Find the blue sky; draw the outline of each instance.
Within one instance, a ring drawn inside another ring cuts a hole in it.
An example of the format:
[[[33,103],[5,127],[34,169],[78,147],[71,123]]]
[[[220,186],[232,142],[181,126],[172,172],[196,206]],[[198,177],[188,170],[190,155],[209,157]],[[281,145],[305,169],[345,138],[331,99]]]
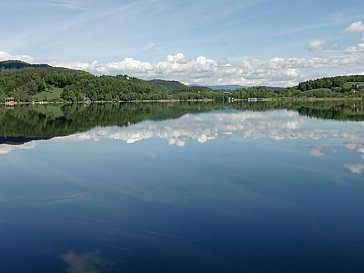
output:
[[[96,74],[127,74],[146,79],[157,78],[180,80],[185,83],[212,84],[272,85],[287,86],[294,84],[301,80],[339,74],[364,73],[364,2],[353,0],[344,1],[330,0],[285,1],[253,0],[246,1],[228,0],[223,1],[211,0],[200,1],[152,0],[119,1],[115,0],[98,1],[92,0],[61,1],[55,0],[0,0],[0,60],[12,58],[37,63],[41,62],[74,68],[84,69]]]

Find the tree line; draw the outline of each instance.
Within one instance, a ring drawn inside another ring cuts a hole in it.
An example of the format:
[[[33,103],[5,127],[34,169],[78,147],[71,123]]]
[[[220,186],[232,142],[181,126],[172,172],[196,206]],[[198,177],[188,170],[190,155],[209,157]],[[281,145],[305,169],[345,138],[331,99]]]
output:
[[[283,89],[260,87],[241,88],[233,91],[215,90],[201,86],[187,86],[177,81],[155,80],[148,81],[125,75],[109,76],[97,76],[84,71],[34,64],[29,64],[17,61],[0,62],[0,98],[14,97],[16,101],[27,102],[38,100],[47,100],[71,102],[94,101],[121,101],[156,100],[197,100],[206,99],[226,101],[230,98],[241,100],[252,98],[262,99],[267,98],[273,99],[288,98],[317,98],[340,97],[364,97],[364,75],[360,75],[329,77],[302,82],[294,87]]]
[[[171,81],[157,80],[147,81],[125,75],[109,76],[97,76],[84,71],[39,65],[29,65],[19,62],[10,62],[4,63],[0,62],[0,95],[2,98],[9,97],[13,97],[18,101],[34,101],[34,95],[44,92],[53,92],[56,88],[61,89],[60,99],[71,102],[82,101],[115,101],[175,99],[179,100],[202,99],[217,99],[222,97],[221,92],[217,92],[207,87],[191,87],[175,81]]]
[[[305,91],[310,90],[323,88],[341,91],[350,91],[355,86],[349,85],[347,86],[349,87],[345,87],[345,83],[349,83],[364,82],[364,75],[348,75],[350,76],[345,76],[327,77],[319,79],[306,81],[298,84],[297,89],[301,91]]]

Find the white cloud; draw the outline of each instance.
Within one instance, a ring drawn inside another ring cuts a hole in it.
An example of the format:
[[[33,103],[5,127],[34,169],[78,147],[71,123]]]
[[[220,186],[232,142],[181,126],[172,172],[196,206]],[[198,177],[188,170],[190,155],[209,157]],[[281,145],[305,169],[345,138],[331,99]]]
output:
[[[103,67],[101,66],[101,72],[104,71],[108,72],[108,74],[113,74],[117,71],[130,72],[128,73],[123,73],[126,74],[132,74],[137,75],[142,74],[146,74],[153,69],[153,67],[151,63],[145,62],[140,61],[133,58],[125,58],[125,60],[121,62],[115,62],[107,64]],[[97,69],[99,69],[100,67],[99,65]]]
[[[4,51],[1,51],[0,49],[0,61],[13,60],[18,60],[30,63],[33,63],[34,61],[34,60],[31,56],[27,55],[13,55]]]
[[[359,43],[354,46],[351,46],[346,49],[345,53],[351,54],[354,53],[364,52],[364,36],[363,36],[360,41]]]
[[[320,39],[314,39],[309,42],[307,48],[311,51],[332,51],[337,50],[340,48],[338,44],[335,43],[330,45],[325,45],[328,43],[324,40]]]
[[[351,32],[364,32],[364,25],[362,21],[356,21],[358,22],[353,22],[350,26],[346,28],[344,32],[350,33]]]
[[[188,62],[186,60],[183,53],[178,53],[175,55],[168,55],[167,58],[168,62],[172,63],[185,64]]]
[[[315,40],[311,40],[308,44],[308,49],[311,51],[319,51],[323,50],[323,46],[327,43],[326,42],[325,40],[317,39],[313,39]]]
[[[223,62],[200,56],[194,59],[187,59],[183,53],[178,53],[175,55],[168,55],[164,61],[156,63],[145,62],[131,58],[126,58],[122,61],[102,64],[95,61],[90,63],[62,63],[56,62],[52,65],[64,66],[70,68],[83,69],[95,74],[125,74],[149,80],[157,78],[171,80],[176,80],[186,83],[193,84],[195,83],[209,85],[221,84],[254,85],[289,86],[296,85],[299,81],[306,80],[305,71],[310,71],[313,69],[335,68],[344,66],[357,65],[363,63],[363,57],[356,55],[345,56],[336,58],[322,58],[318,57],[308,58],[290,58],[276,57],[268,59],[255,59],[257,58],[244,59],[237,63],[232,64],[225,60]]]

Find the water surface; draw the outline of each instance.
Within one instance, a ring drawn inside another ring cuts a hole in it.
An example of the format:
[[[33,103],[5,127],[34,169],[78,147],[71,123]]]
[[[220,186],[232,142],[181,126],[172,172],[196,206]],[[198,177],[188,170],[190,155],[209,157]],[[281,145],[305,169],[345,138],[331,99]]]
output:
[[[364,270],[364,138],[363,107],[356,104],[309,104],[303,105],[249,104],[228,106],[209,104],[119,105],[27,107],[0,111],[1,128],[0,163],[0,272],[89,272],[303,272],[360,272]]]

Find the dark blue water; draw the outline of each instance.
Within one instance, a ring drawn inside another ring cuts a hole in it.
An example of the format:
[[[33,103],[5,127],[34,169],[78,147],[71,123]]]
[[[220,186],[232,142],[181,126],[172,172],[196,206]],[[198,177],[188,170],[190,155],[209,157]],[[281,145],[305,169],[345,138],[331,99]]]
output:
[[[179,118],[156,121],[147,120],[127,127],[97,127],[92,130],[47,140],[38,140],[19,145],[0,144],[0,272],[40,272],[100,273],[123,272],[248,272],[303,272],[364,272],[364,122],[322,120],[300,116],[297,112],[282,110],[259,112],[243,112],[227,110],[185,115]]]

